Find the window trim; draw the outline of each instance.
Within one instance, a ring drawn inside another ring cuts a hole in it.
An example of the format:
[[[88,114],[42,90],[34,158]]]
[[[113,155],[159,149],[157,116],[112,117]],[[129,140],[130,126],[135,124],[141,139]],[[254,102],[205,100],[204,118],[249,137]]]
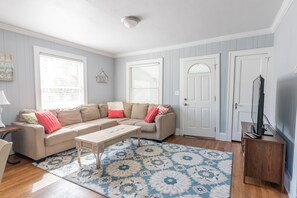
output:
[[[159,58],[157,59],[152,59],[137,61],[131,62],[127,62],[126,65],[126,101],[129,102],[130,102],[130,92],[131,82],[130,75],[131,77],[131,72],[130,68],[137,67],[143,67],[150,66],[156,63],[159,63],[159,86],[158,99],[158,103],[161,104],[163,103],[163,68],[164,70],[163,63],[163,58]]]
[[[40,54],[47,54],[53,56],[69,59],[81,61],[83,62],[83,95],[84,93],[83,102],[85,104],[87,104],[88,100],[87,93],[87,58],[83,56],[81,56],[74,54],[50,49],[37,46],[33,46],[34,56],[34,65],[35,85],[35,91],[36,109],[41,109],[41,98],[40,69]]]

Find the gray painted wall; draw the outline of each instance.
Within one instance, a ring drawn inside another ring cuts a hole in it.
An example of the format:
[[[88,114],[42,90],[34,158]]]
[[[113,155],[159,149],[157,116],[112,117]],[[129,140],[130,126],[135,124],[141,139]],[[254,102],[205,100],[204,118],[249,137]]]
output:
[[[297,25],[296,21],[297,17],[297,1],[295,0],[284,17],[274,36],[274,53],[275,87],[278,87],[275,91],[276,95],[276,104],[275,119],[276,126],[279,131],[285,138],[287,142],[287,161],[286,168],[292,180],[290,182],[289,188],[291,188],[289,192],[292,198],[297,196],[297,187],[296,185],[297,181],[297,146],[295,145],[297,141],[296,128],[296,112],[297,104],[296,106],[297,94],[297,74],[293,74],[297,65]],[[285,113],[284,110],[288,110]]]
[[[91,53],[81,50],[39,39],[0,29],[0,53],[12,54],[14,58],[14,78],[13,82],[6,82],[0,81],[0,90],[4,90],[7,98],[11,104],[4,107],[2,117],[4,124],[9,124],[14,121],[20,109],[27,108],[35,108],[35,98],[34,75],[33,46],[38,46],[75,54],[87,57],[87,76],[88,98],[88,103],[96,103],[112,101],[114,97],[113,86],[114,88],[114,62],[113,58],[103,56]],[[111,80],[106,84],[100,84],[96,83],[95,77],[98,72],[102,67]]]
[[[164,88],[163,103],[169,104],[173,106],[178,115],[176,120],[179,120],[179,96],[174,95],[174,91],[179,89],[179,79],[180,59],[182,58],[221,53],[220,77],[221,79],[220,85],[221,91],[220,95],[221,97],[220,110],[221,114],[220,127],[220,132],[226,132],[226,117],[228,72],[228,60],[230,51],[234,51],[258,48],[271,47],[273,46],[273,34],[269,34],[267,35],[259,36],[212,43],[190,47],[166,51],[128,57],[118,58],[115,59],[115,100],[124,101],[126,100],[126,62],[157,58],[164,58]],[[177,127],[179,127],[181,123],[177,122]]]

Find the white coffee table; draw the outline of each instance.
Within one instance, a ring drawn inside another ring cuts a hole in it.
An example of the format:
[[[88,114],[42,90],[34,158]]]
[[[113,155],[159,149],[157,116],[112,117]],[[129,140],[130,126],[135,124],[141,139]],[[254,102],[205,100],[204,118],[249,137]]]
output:
[[[104,151],[105,148],[109,146],[129,138],[132,136],[137,136],[138,140],[138,146],[140,146],[141,127],[139,126],[123,125],[120,125],[113,127],[102,130],[88,134],[76,137],[75,139],[76,141],[76,146],[78,154],[78,161],[81,166],[80,156],[81,158],[81,151],[83,147],[90,148],[91,148],[94,155],[96,159],[96,165],[99,170],[100,166],[100,160]]]

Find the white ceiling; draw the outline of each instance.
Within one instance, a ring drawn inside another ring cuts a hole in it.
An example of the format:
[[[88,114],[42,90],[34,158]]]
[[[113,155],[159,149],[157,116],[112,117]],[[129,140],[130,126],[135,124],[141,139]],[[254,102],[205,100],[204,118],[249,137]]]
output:
[[[49,0],[0,0],[0,21],[5,23],[75,43],[112,54],[119,54],[185,43],[227,35],[260,30],[270,28],[277,13],[281,6],[283,0]],[[124,27],[120,20],[122,16],[134,15],[142,18],[141,22],[133,29],[128,29]]]

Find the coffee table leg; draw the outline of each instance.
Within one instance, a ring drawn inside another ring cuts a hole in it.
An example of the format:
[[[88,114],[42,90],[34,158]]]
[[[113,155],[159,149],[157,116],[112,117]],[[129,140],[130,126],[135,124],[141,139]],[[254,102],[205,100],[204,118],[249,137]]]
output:
[[[137,131],[138,143],[138,147],[142,146],[141,145],[140,138],[141,134],[141,130],[140,129]]]
[[[82,142],[78,141],[77,140],[76,145],[78,155],[78,159],[77,157],[79,165],[81,166],[81,159],[80,161],[81,153],[81,143]]]
[[[92,150],[96,160],[96,168],[98,169],[100,168],[100,164],[101,158],[103,154],[104,148],[102,151],[99,146],[92,146]]]

